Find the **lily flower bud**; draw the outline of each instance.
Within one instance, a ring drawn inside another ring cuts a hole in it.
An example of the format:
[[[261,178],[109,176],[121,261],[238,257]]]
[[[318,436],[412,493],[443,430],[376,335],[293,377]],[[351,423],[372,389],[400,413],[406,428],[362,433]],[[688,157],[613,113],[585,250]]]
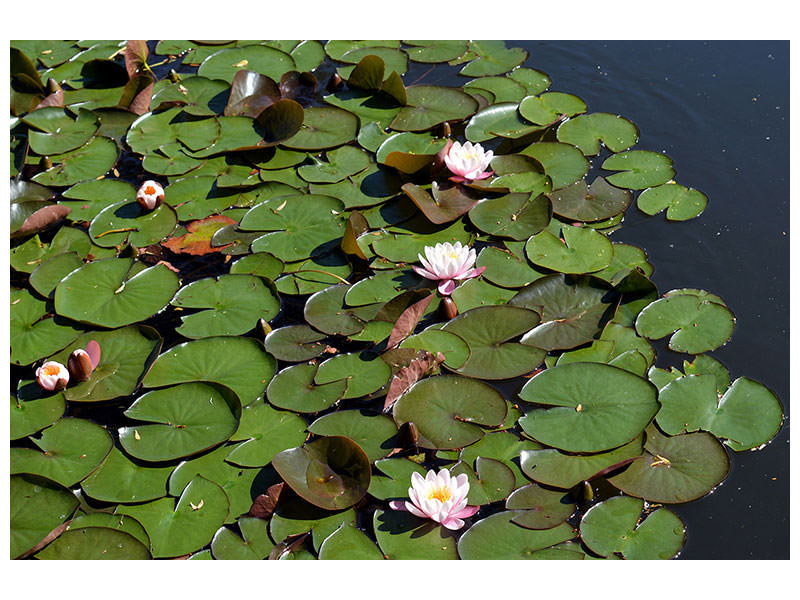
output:
[[[84,349],[76,349],[70,356],[68,360],[68,368],[71,378],[77,381],[84,381],[89,378],[94,368],[89,354]]]
[[[36,370],[36,375],[37,381],[41,388],[48,391],[55,391],[63,389],[67,386],[70,377],[67,368],[63,365],[54,361],[48,361]]]
[[[137,192],[137,202],[145,210],[150,211],[154,209],[162,203],[164,199],[164,189],[159,183],[152,180],[147,180],[142,184]]]

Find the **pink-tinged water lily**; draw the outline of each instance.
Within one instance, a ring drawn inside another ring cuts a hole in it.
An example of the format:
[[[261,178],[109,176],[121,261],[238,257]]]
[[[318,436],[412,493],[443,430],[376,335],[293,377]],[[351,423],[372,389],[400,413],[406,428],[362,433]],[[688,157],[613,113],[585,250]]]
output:
[[[69,372],[65,366],[55,361],[48,361],[36,370],[36,376],[38,384],[45,390],[50,391],[57,391],[65,388],[69,381]]]
[[[158,182],[151,180],[147,180],[142,184],[137,192],[137,196],[136,198],[139,205],[146,210],[152,210],[158,206],[164,199],[164,189]]]
[[[453,477],[447,469],[441,469],[437,475],[434,470],[429,470],[424,478],[417,472],[413,473],[411,479],[411,486],[408,490],[410,501],[390,501],[390,507],[396,510],[405,510],[418,517],[429,518],[449,529],[456,530],[464,526],[463,519],[473,516],[480,507],[467,505],[467,495],[470,487],[466,473]]]
[[[84,381],[89,378],[94,368],[90,355],[85,349],[75,349],[69,357],[67,365],[70,376],[75,381]]]
[[[456,281],[477,277],[484,271],[486,267],[473,268],[476,258],[475,250],[463,245],[459,242],[453,243],[438,243],[432,247],[428,246],[424,248],[425,258],[421,254],[417,255],[425,268],[413,266],[414,271],[425,278],[439,282],[438,289],[441,294],[448,295],[452,293],[456,286]]]
[[[485,151],[479,143],[474,145],[470,142],[466,142],[462,145],[457,141],[452,144],[443,158],[447,167],[454,175],[451,180],[459,182],[469,180],[479,180],[484,179],[492,175],[492,171],[486,171],[494,155],[492,151]]]

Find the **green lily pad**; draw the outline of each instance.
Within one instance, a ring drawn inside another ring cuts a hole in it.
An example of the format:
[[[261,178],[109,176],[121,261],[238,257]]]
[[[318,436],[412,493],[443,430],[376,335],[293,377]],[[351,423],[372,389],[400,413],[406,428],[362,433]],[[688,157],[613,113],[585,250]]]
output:
[[[151,466],[130,458],[114,446],[98,469],[81,482],[81,488],[86,495],[100,501],[118,503],[143,502],[167,496],[167,481],[175,466]]]
[[[385,93],[355,89],[341,90],[324,97],[325,102],[331,105],[344,110],[356,116],[357,120],[361,125],[361,130],[358,137],[361,145],[374,152],[380,144],[370,143],[370,147],[364,146],[361,133],[370,125],[376,126],[378,131],[373,130],[372,135],[381,139],[386,136],[383,131],[400,111],[400,107],[395,99]]]
[[[236,274],[253,275],[271,280],[276,279],[283,271],[284,263],[272,255],[264,252],[265,253],[258,253],[250,254],[234,262],[230,268],[230,274]]]
[[[385,511],[377,509],[373,517],[373,526],[378,545],[386,558],[394,560],[452,560],[457,558],[456,541],[453,532],[431,521],[416,517],[407,512],[391,510]]]
[[[77,326],[60,317],[46,317],[49,311],[47,303],[37,298],[25,290],[12,288],[10,296],[10,334],[11,350],[10,359],[13,364],[27,365],[56,352],[77,338],[81,331]]]
[[[285,72],[296,69],[294,61],[290,55],[280,50],[263,45],[249,45],[237,48],[224,48],[208,56],[200,65],[197,71],[197,75],[210,79],[219,79],[231,83],[238,70],[245,69],[266,75],[277,82]]]
[[[465,341],[457,335],[453,333],[436,329],[428,329],[405,339],[398,347],[403,348],[411,348],[419,350],[425,350],[435,355],[440,352],[445,356],[445,365],[453,369],[458,369],[467,361],[470,355],[469,347]]]
[[[125,516],[119,516],[105,512],[92,512],[94,513],[79,514],[70,521],[67,531],[83,528],[93,528],[98,527],[121,531],[131,536],[146,546],[149,546],[149,539],[143,526],[133,518]]]
[[[83,258],[102,249],[93,246],[89,238],[83,230],[73,227],[60,227],[49,244],[42,243],[37,234],[33,236],[21,244],[13,248],[10,255],[11,266],[18,272],[31,273],[43,262],[61,254],[72,252]]]
[[[306,303],[304,310],[304,318],[312,327],[328,334],[352,335],[362,331],[366,323],[373,319],[382,305],[381,303],[351,308],[345,308],[344,303],[344,298],[350,286],[341,284],[326,288],[310,296]]]
[[[19,439],[37,432],[52,424],[62,417],[66,409],[66,405],[62,393],[45,393],[38,385],[30,386],[35,382],[28,382],[27,387],[24,381],[20,381],[20,387],[29,389],[36,392],[33,397],[26,398],[10,395],[10,440]]]
[[[564,117],[571,117],[586,112],[587,108],[583,100],[576,96],[559,92],[549,92],[538,95],[533,95],[520,99],[519,112],[522,117],[533,123],[540,125],[549,125]],[[567,140],[560,140],[575,145],[579,145]]]
[[[592,113],[590,114],[577,116],[566,121],[559,126],[557,133],[559,141],[577,146],[587,156],[600,154],[600,141],[612,152],[618,153],[628,149],[638,141],[639,135],[638,129],[631,121],[620,116],[608,113]]]
[[[684,359],[683,368],[686,375],[696,375],[709,374],[715,376],[717,394],[722,396],[731,384],[730,375],[726,367],[718,360],[708,355],[698,355],[690,362]]]
[[[320,150],[338,147],[355,139],[358,128],[358,120],[355,115],[345,110],[334,107],[311,107],[304,110],[304,121],[299,131],[282,144],[289,148],[303,150]]]
[[[299,364],[288,367],[277,374],[271,381],[267,390],[267,398],[272,405],[299,413],[317,413],[330,407],[340,400],[345,395],[348,385],[348,379],[343,379],[320,385],[314,384],[314,379],[317,372],[317,365],[311,364]]]
[[[254,401],[264,393],[270,380],[277,369],[277,363],[273,357],[265,352],[262,346],[256,340],[240,337],[220,337],[216,338],[206,338],[177,345],[160,355],[155,361],[143,381],[144,387],[161,387],[179,383],[199,381],[213,382],[226,386],[235,392],[244,407]]]
[[[481,277],[499,286],[510,288],[521,288],[544,276],[542,272],[538,271],[528,263],[523,252],[517,252],[499,247],[487,246],[477,255],[476,268],[485,267]]]
[[[156,243],[169,235],[175,228],[178,218],[174,210],[169,205],[162,205],[152,211],[143,210],[136,201],[125,201],[104,207],[92,220],[89,229],[89,235],[94,243],[102,247],[117,247],[127,243],[137,247],[145,246]]]
[[[95,179],[106,174],[116,163],[118,156],[118,150],[115,142],[109,138],[101,137],[95,137],[88,143],[71,151],[49,157],[54,164],[54,166],[34,176],[32,180],[37,183],[47,186],[69,186],[82,181]]]
[[[543,130],[541,126],[532,124],[520,117],[517,102],[500,102],[479,110],[470,120],[465,130],[465,137],[473,143],[489,141],[498,136],[506,137],[514,139]]]
[[[609,239],[604,235],[590,228],[567,226],[562,226],[561,231],[563,240],[546,230],[542,231],[530,238],[525,248],[526,255],[532,263],[542,267],[569,274],[577,274],[593,272],[606,268],[611,262],[613,255],[613,247]]]
[[[31,149],[39,155],[58,155],[75,149],[87,143],[97,131],[101,125],[97,115],[90,111],[82,108],[78,109],[77,118],[73,118],[65,109],[58,107],[47,107],[38,109],[26,115],[22,120],[29,125],[41,131],[30,131],[28,138]]]
[[[481,200],[470,210],[469,215],[471,221],[481,230],[492,235],[511,238],[515,240],[524,240],[542,231],[549,223],[552,211],[549,199],[544,195],[540,195],[534,198],[529,194],[514,193],[494,198]]]
[[[511,470],[515,477],[515,488],[520,486],[527,482],[520,468],[520,455],[523,450],[532,450],[541,448],[540,444],[527,439],[522,439],[514,433],[503,431],[489,432],[477,442],[462,449],[459,456],[460,460],[468,464],[474,464],[479,457],[491,458],[502,463]],[[509,414],[520,414],[511,408]]]
[[[376,151],[376,159],[379,163],[387,165],[407,174],[412,174],[432,165],[436,159],[436,155],[444,148],[447,143],[445,139],[435,137],[429,133],[422,133],[404,132],[395,134],[386,139]]]
[[[321,546],[322,542],[342,525],[354,526],[357,518],[355,510],[351,508],[334,512],[322,509],[299,498],[294,498],[291,502],[279,503],[270,521],[269,527],[272,540],[278,544],[290,537],[307,532],[311,533],[313,546],[316,550]]]
[[[590,164],[578,148],[571,145],[558,142],[536,142],[520,151],[521,154],[534,158],[542,164],[547,175],[551,177],[553,189],[563,188],[583,178],[590,168]]]
[[[141,269],[142,264],[131,259],[111,258],[89,263],[72,272],[60,282],[55,291],[55,304],[57,312],[61,315],[74,320],[105,327],[118,327],[146,319],[165,307],[179,287],[178,276],[163,265]]]
[[[420,286],[425,280],[410,269],[387,269],[361,280],[349,288],[345,296],[345,302],[351,306],[361,306],[378,302],[387,302],[406,290],[414,289]]]
[[[686,187],[682,185],[668,182],[664,184],[644,190],[637,199],[637,207],[646,214],[654,215],[666,209],[666,218],[670,221],[684,221],[698,216],[705,210],[708,200],[703,193],[695,189]]]
[[[38,560],[146,560],[152,558],[147,546],[133,536],[123,531],[105,527],[85,527],[77,528],[71,527],[35,556]]]
[[[641,455],[642,449],[642,436],[637,436],[634,440],[611,451],[588,455],[575,455],[567,454],[555,449],[543,448],[528,450],[522,450],[520,455],[522,472],[533,480],[549,486],[565,489],[569,489],[583,481],[587,481],[607,472],[615,470]]]
[[[224,81],[193,75],[182,77],[180,81],[165,86],[152,94],[151,105],[157,109],[163,104],[174,104],[182,106],[184,111],[190,114],[200,116],[211,116],[221,114],[227,102],[227,94],[230,88]]]
[[[66,488],[45,478],[29,475],[11,475],[9,501],[11,509],[10,538],[10,558],[14,559],[31,549],[56,527],[64,522],[73,514],[79,503],[77,498]]]
[[[770,390],[758,382],[742,377],[738,378],[721,397],[717,395],[717,379],[712,373],[681,377],[662,388],[659,394],[659,401],[662,407],[656,418],[659,425],[664,432],[670,435],[696,431],[702,429],[728,441],[728,445],[738,451],[756,448],[766,443],[777,434],[783,419],[783,411],[779,400]]]
[[[290,487],[305,500],[315,505],[328,510],[340,510],[354,505],[366,494],[370,479],[370,463],[364,451],[354,442],[348,438],[339,436],[323,437],[299,447],[279,452],[273,459],[273,466]]]
[[[671,511],[663,507],[651,512],[642,521],[641,516],[644,509],[644,502],[640,499],[618,496],[609,499],[590,508],[583,517],[580,527],[581,538],[591,550],[603,556],[607,556],[613,553],[620,553],[625,559],[636,560],[672,559],[680,552],[686,537],[685,527],[681,519]]]
[[[315,158],[315,164],[301,166],[297,169],[298,175],[308,182],[317,183],[336,183],[367,168],[370,163],[369,155],[363,151],[353,146],[341,146],[343,147],[326,152],[326,162]]]
[[[129,418],[154,424],[132,425],[119,428],[119,440],[125,451],[136,458],[153,462],[164,461],[189,456],[210,448],[226,440],[234,433],[238,424],[235,412],[238,407],[237,399],[229,389],[206,383],[192,382],[149,392],[139,397],[124,413]]]
[[[467,463],[460,461],[450,468],[452,475],[466,474],[470,485],[468,496],[468,504],[472,506],[481,506],[506,499],[514,488],[516,479],[510,468],[501,462],[490,458],[478,457],[475,462],[475,470]]]
[[[252,517],[238,519],[237,523],[243,537],[240,537],[227,527],[221,527],[215,534],[211,543],[211,551],[215,560],[264,560],[269,554],[273,546],[268,536],[266,520]]]
[[[508,102],[520,102],[526,95],[526,89],[524,85],[510,78],[501,76],[487,76],[474,79],[464,84],[463,88],[466,92],[471,94],[474,92],[481,93],[487,91],[493,96],[495,103]]]
[[[479,377],[483,379],[506,379],[531,372],[540,364],[544,357],[544,352],[537,348],[510,340],[526,332],[539,323],[539,314],[519,307],[502,305],[475,308],[459,315],[445,324],[442,330],[458,335],[469,345],[470,357],[456,372],[469,377]]]
[[[276,294],[257,277],[246,275],[222,275],[217,278],[205,278],[194,282],[180,289],[171,301],[171,305],[186,308],[207,308],[210,309],[182,317],[182,325],[175,330],[185,337],[193,339],[216,336],[235,336],[243,334],[252,329],[260,319],[268,322],[278,314],[280,307],[280,302]]]
[[[164,558],[184,555],[199,549],[209,543],[228,515],[229,505],[227,497],[220,486],[197,475],[185,488],[176,504],[174,498],[163,498],[146,503],[133,506],[120,505],[116,510],[116,514],[126,514],[134,518],[143,525],[150,539],[150,549],[154,558]]]
[[[515,523],[513,519],[521,517],[524,511],[511,510],[497,513],[476,523],[462,535],[458,543],[459,556],[466,560],[499,560],[536,559],[538,552],[552,547],[575,537],[575,532],[571,526],[564,523],[548,529],[529,529]]]
[[[437,63],[452,60],[462,55],[467,50],[467,41],[463,40],[403,40],[403,42],[411,47],[405,49],[409,59],[415,62],[426,63]]]
[[[238,428],[231,437],[232,441],[245,441],[237,446],[225,457],[227,461],[240,466],[249,467],[263,467],[272,461],[274,456],[281,451],[300,445],[306,438],[306,423],[303,418],[290,412],[276,410],[262,400],[258,400],[243,408]]]
[[[660,503],[683,503],[702,497],[718,485],[727,475],[730,469],[730,459],[725,449],[713,435],[703,432],[686,434],[670,437],[662,435],[653,425],[647,429],[643,456],[631,462],[623,472],[608,479],[611,484],[629,495]]]
[[[514,291],[493,285],[479,278],[475,278],[467,281],[459,285],[454,291],[451,296],[457,307],[459,312],[463,313],[475,308],[483,306],[500,305],[504,305],[515,295]]]
[[[589,277],[571,278],[562,274],[553,274],[541,278],[524,288],[513,298],[509,301],[510,305],[522,307],[539,312],[541,316],[541,323],[532,329],[522,338],[522,342],[547,350],[574,348],[592,340],[601,329],[604,316],[612,305],[605,299],[610,288],[603,281]]]
[[[393,416],[398,425],[413,421],[419,432],[419,446],[427,448],[447,449],[464,447],[481,439],[485,435],[481,426],[495,427],[503,423],[508,406],[501,394],[484,382],[453,375],[443,375],[419,380],[394,403]]]
[[[608,267],[600,271],[593,273],[593,276],[604,280],[608,282],[612,285],[618,285],[632,272],[636,270],[640,271],[646,277],[650,277],[654,269],[652,264],[648,261],[646,252],[641,248],[632,245],[616,242],[612,243],[614,253],[611,262]]]
[[[333,533],[324,540],[319,549],[319,560],[383,560],[383,554],[375,544],[365,533],[353,526],[343,524]]]
[[[669,348],[674,351],[696,354],[716,349],[729,340],[735,327],[735,318],[726,306],[699,296],[688,294],[680,294],[656,300],[642,310],[636,320],[637,333],[649,339],[658,339],[670,334]]]
[[[140,325],[133,325],[109,331],[89,331],[83,334],[61,351],[55,355],[51,359],[66,365],[71,354],[76,348],[84,349],[91,340],[97,341],[101,349],[100,361],[86,381],[72,384],[62,392],[66,400],[73,402],[99,402],[129,395],[136,389],[161,348],[162,339],[155,329]]]
[[[382,233],[372,238],[372,247],[375,253],[393,262],[417,262],[419,254],[424,253],[424,247],[446,242],[454,243],[458,241],[464,245],[468,245],[472,236],[467,229],[463,221],[457,221],[445,228],[433,226],[426,218],[416,218],[393,227],[390,232]]]
[[[368,491],[369,494],[381,500],[404,499],[408,498],[408,490],[411,484],[411,476],[415,471],[424,477],[427,469],[406,458],[389,458],[375,461],[376,468],[386,476],[373,475]]]
[[[501,74],[510,71],[524,62],[528,56],[528,52],[520,48],[506,48],[505,43],[499,40],[470,40],[468,49],[475,55],[470,62],[459,71],[460,75],[475,77]]]
[[[316,435],[325,436],[344,436],[356,442],[366,454],[371,463],[382,458],[392,451],[396,444],[397,427],[390,417],[383,415],[371,415],[367,412],[358,410],[342,410],[322,416],[308,426],[308,431]]]
[[[320,356],[328,345],[319,342],[327,337],[327,336],[316,331],[306,325],[291,325],[270,331],[264,341],[265,349],[277,359],[289,362],[300,362]]]
[[[607,177],[607,181],[614,186],[638,190],[661,185],[670,181],[675,174],[672,164],[672,160],[666,155],[649,151],[635,150],[613,155],[606,159],[600,167],[604,169],[619,172]]]
[[[575,512],[576,506],[569,500],[569,496],[559,491],[552,491],[535,484],[529,484],[515,490],[506,500],[506,510],[521,511],[518,515],[512,518],[512,522],[527,528],[536,530],[549,529],[563,523]]]
[[[347,380],[347,386],[343,399],[357,398],[371,394],[377,391],[387,384],[391,374],[391,369],[378,355],[365,352],[354,352],[350,353],[339,354],[328,359],[320,364],[314,379],[315,385],[321,385],[343,380]]]
[[[51,258],[39,265],[31,274],[29,280],[30,285],[45,298],[50,297],[59,282],[67,275],[84,264],[80,256],[76,253],[64,253]]]
[[[398,113],[391,122],[390,127],[397,131],[421,131],[429,129],[443,122],[466,119],[478,110],[478,104],[472,97],[460,90],[441,86],[424,85],[406,87],[407,97],[407,103]]]
[[[30,439],[42,452],[27,448],[10,448],[10,470],[11,474],[24,473],[42,476],[68,487],[85,478],[102,462],[112,447],[111,437],[105,429],[89,421],[73,418],[65,418],[58,421],[51,427],[43,431],[41,437]]]
[[[597,363],[573,363],[547,369],[528,381],[520,392],[520,398],[527,402],[551,406],[556,408],[530,410],[520,421],[520,426],[537,441],[569,452],[599,452],[620,446],[632,440],[643,431],[658,411],[657,389],[646,380],[621,369]]]
[[[582,179],[564,188],[556,190],[550,193],[550,199],[553,204],[553,212],[568,219],[585,222],[594,221],[602,221],[624,212],[630,206],[633,196],[629,190],[620,189],[610,185],[601,177],[597,177],[590,186]]]

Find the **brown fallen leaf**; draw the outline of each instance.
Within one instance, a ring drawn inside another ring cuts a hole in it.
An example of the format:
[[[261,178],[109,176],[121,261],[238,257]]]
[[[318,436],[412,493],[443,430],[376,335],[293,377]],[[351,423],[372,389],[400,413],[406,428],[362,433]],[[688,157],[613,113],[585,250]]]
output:
[[[171,238],[161,243],[161,246],[165,247],[173,252],[194,255],[203,255],[220,251],[230,245],[215,247],[211,245],[211,240],[216,231],[224,227],[237,224],[235,220],[223,215],[214,215],[204,219],[193,221],[187,225],[187,234]]]

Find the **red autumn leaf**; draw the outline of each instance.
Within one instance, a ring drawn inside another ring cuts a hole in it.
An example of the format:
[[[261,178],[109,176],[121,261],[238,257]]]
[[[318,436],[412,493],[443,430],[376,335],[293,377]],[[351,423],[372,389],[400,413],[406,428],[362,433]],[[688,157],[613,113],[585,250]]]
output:
[[[211,240],[216,231],[226,226],[235,225],[236,221],[224,215],[214,215],[204,219],[193,221],[187,225],[188,233],[167,240],[160,244],[175,253],[181,253],[195,255],[203,255],[219,251],[228,246],[211,247]]]
[[[146,59],[150,53],[145,40],[128,40],[124,53],[126,69],[129,77],[131,79],[142,70],[142,65],[146,63]]]
[[[397,320],[393,328],[387,343],[387,348],[393,348],[414,331],[416,326],[433,298],[433,294],[431,294],[411,305],[403,311]]]
[[[249,512],[249,516],[266,519],[270,517],[274,511],[277,505],[284,487],[284,483],[282,482],[270,486],[265,493],[260,495],[254,500]]]
[[[445,356],[440,352],[435,355],[427,351],[421,350],[418,354],[419,358],[412,359],[408,366],[402,367],[392,379],[390,383],[383,410],[387,412],[402,394],[406,392],[409,388],[426,374],[440,364],[444,362]]]

